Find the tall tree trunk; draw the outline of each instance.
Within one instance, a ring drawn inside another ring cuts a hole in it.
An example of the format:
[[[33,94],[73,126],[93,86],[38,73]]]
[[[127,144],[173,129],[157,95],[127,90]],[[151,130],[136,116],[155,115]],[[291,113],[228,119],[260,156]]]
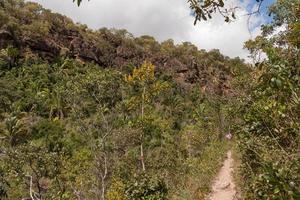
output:
[[[105,153],[104,158],[104,173],[101,178],[101,188],[102,186],[101,199],[104,200],[105,200],[105,182],[107,175],[107,170],[108,172],[107,167],[107,158]]]
[[[143,140],[143,133],[141,133],[141,137],[140,152],[140,158],[143,172],[144,171],[146,170],[145,166],[144,157]],[[145,93],[146,89],[144,85],[143,89],[142,98],[142,102],[141,115],[143,121],[144,115],[144,107],[145,97]]]
[[[141,142],[140,149],[140,156],[142,168],[143,172],[144,171],[146,170],[144,160],[144,154],[143,145]]]

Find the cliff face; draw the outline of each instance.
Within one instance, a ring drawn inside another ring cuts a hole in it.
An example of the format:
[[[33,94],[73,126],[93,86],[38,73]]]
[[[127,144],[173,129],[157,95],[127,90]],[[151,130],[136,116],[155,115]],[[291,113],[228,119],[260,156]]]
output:
[[[203,89],[206,88],[222,93],[230,88],[230,80],[232,77],[232,71],[231,67],[232,63],[238,61],[240,65],[244,65],[242,60],[237,59],[233,60],[220,54],[217,50],[207,52],[203,50],[199,51],[194,45],[187,43],[176,45],[170,40],[160,43],[150,36],[144,36],[136,38],[125,30],[109,30],[104,28],[96,31],[88,29],[85,25],[75,24],[69,18],[52,12],[43,8],[39,5],[34,3],[26,3],[19,1],[4,0],[4,3],[0,7],[0,25],[0,49],[10,46],[18,47],[21,57],[26,57],[27,54],[34,54],[51,62],[60,56],[65,57],[76,58],[84,62],[93,62],[104,68],[109,67],[118,68],[122,69],[128,66],[139,66],[144,60],[148,60],[157,66],[157,71],[171,76],[185,87],[198,83]]]

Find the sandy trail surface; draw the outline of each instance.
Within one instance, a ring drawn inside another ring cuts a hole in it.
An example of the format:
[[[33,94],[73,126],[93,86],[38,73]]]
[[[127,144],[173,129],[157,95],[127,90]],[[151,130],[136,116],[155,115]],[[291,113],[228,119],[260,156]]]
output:
[[[233,171],[233,164],[234,162],[232,157],[232,153],[233,152],[229,151],[227,153],[227,157],[223,164],[223,165],[218,174],[212,186],[212,191],[210,195],[209,196],[209,200],[236,200],[236,194],[237,196],[236,188],[234,182],[232,173]]]

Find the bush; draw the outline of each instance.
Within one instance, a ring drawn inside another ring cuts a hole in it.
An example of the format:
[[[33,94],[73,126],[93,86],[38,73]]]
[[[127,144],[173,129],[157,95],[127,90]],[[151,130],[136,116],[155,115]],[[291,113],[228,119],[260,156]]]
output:
[[[134,180],[132,180],[126,184],[126,188],[125,192],[126,194],[126,198],[132,200],[165,200],[167,199],[168,189],[166,185],[162,179],[158,177],[154,176],[150,176],[146,174],[142,174],[138,175],[135,175],[133,179]]]

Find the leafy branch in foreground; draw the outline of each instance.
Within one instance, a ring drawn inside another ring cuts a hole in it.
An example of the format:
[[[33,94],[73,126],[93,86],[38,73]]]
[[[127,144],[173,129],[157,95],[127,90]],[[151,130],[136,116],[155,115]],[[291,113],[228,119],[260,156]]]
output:
[[[195,26],[198,21],[205,20],[205,21],[212,18],[212,14],[217,12],[222,15],[222,16],[225,20],[225,22],[229,22],[234,19],[236,19],[236,17],[235,12],[238,7],[226,8],[225,5],[224,0],[188,0],[189,5],[191,9],[193,12],[194,18],[195,16],[194,24]],[[82,2],[82,0],[73,0],[74,3],[76,1],[79,7]],[[260,5],[258,6],[260,9],[262,2],[265,0],[255,0]],[[250,16],[254,13],[249,13]],[[258,11],[254,11],[259,13],[259,8]]]

